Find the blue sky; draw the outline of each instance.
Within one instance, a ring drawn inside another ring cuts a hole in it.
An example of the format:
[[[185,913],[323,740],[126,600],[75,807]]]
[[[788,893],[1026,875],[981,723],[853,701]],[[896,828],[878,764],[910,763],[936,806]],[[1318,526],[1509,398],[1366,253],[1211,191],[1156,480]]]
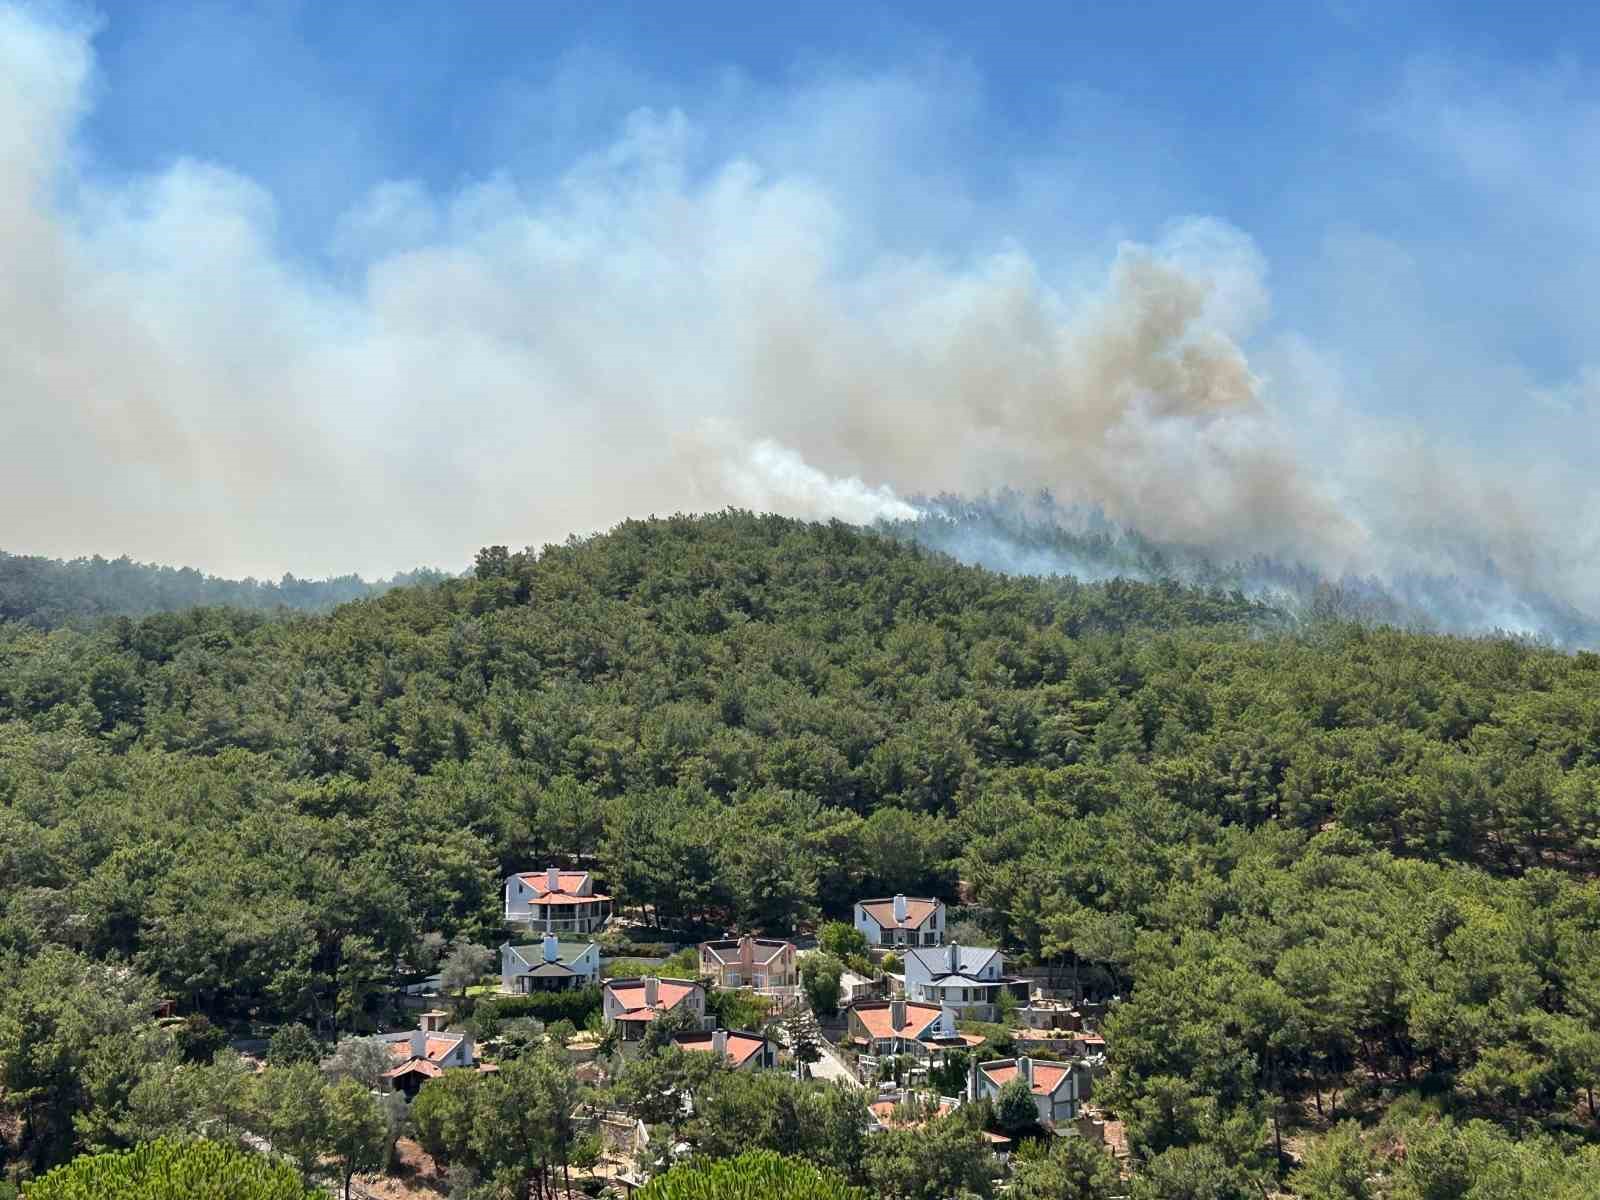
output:
[[[13,475],[39,490],[69,462],[94,462],[94,478],[15,533],[17,550],[134,553],[224,570],[377,570],[466,559],[481,541],[535,542],[649,511],[739,503],[862,519],[920,493],[1038,486],[1219,553],[1297,553],[1333,572],[1494,568],[1584,606],[1600,591],[1592,465],[1599,443],[1600,98],[1593,15],[1581,6],[1417,3],[1054,5],[889,4],[339,5],[269,0],[250,6],[153,2],[104,8],[0,2],[0,62],[23,139],[0,164],[47,183],[12,220],[13,274],[44,271],[70,298],[48,311],[21,290],[12,299],[65,358],[125,352],[96,378],[127,381],[81,412],[82,380],[11,347]],[[343,487],[343,524],[319,501]]]

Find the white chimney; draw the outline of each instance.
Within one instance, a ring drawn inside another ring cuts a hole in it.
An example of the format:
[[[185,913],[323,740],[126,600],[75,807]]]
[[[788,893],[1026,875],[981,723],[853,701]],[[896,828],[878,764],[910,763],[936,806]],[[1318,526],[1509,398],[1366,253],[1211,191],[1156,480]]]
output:
[[[896,1033],[906,1025],[906,1002],[902,999],[890,1001],[891,1028]]]
[[[952,974],[958,973],[959,969],[959,944],[955,942],[951,942],[947,947],[948,967],[948,972]]]
[[[654,1009],[659,1001],[659,979],[655,976],[646,976],[642,979],[644,990],[644,1007]]]
[[[908,911],[907,898],[905,894],[896,894],[893,899],[893,913],[896,923],[902,923],[907,919]]]
[[[1017,1071],[1019,1076],[1031,1085],[1033,1080],[1032,1069],[1033,1064],[1031,1058],[1025,1056],[1017,1058]]]
[[[559,892],[560,888],[559,871],[557,867],[552,866],[547,868],[546,875],[546,879],[547,891],[552,893]]]
[[[727,1052],[727,1031],[723,1029],[716,1029],[712,1035],[712,1049],[715,1055],[720,1058],[725,1057]]]
[[[552,933],[546,933],[543,937],[543,958],[546,963],[556,962],[559,958],[559,941],[558,936]]]

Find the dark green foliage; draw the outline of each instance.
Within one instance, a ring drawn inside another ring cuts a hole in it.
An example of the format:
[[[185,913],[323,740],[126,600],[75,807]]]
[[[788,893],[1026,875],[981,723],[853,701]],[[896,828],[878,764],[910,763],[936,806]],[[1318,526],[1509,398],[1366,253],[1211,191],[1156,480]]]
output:
[[[840,1175],[816,1168],[803,1160],[782,1157],[770,1151],[748,1151],[732,1159],[676,1166],[638,1192],[638,1200],[866,1200],[868,1192],[847,1185]]]
[[[81,1157],[26,1186],[24,1200],[312,1200],[321,1193],[306,1189],[293,1169],[257,1154],[207,1141],[177,1142],[159,1141],[127,1151]]]
[[[322,1047],[310,1030],[300,1023],[291,1023],[278,1029],[271,1038],[266,1058],[269,1064],[275,1066],[290,1066],[301,1063],[316,1063],[322,1055]]]
[[[844,968],[843,962],[824,951],[816,951],[800,960],[799,968],[804,991],[813,1011],[822,1016],[828,1016],[837,1012],[841,993],[841,978]]]
[[[53,631],[0,625],[0,974],[0,1097],[36,1162],[123,1139],[129,1122],[167,1119],[130,1099],[146,1068],[101,1054],[99,1034],[51,995],[109,1004],[83,977],[102,968],[139,995],[95,1016],[115,1028],[156,994],[221,1025],[294,1022],[345,1033],[388,1022],[387,987],[455,941],[498,945],[503,876],[550,861],[594,866],[603,888],[662,928],[786,930],[817,917],[845,918],[853,898],[901,891],[955,898],[957,878],[1012,961],[1055,962],[1095,998],[1122,997],[1109,1020],[1110,1072],[1097,1094],[1126,1120],[1140,1170],[1205,1175],[1213,1159],[1275,1181],[1274,1140],[1286,1123],[1377,1117],[1398,1095],[1425,1088],[1456,1121],[1491,1120],[1511,1137],[1591,1139],[1600,1047],[1600,677],[1591,660],[1512,640],[1444,638],[1328,622],[1290,628],[1238,594],[1165,585],[1006,578],[845,526],[729,514],[624,524],[611,534],[533,553],[485,552],[473,577],[388,592],[313,618],[204,609]],[[522,1015],[583,1025],[596,996],[479,999],[479,1027]],[[175,1049],[153,1033],[140,1056],[156,1079]]]
[[[235,609],[321,611],[398,586],[434,583],[447,577],[441,572],[425,568],[370,583],[355,575],[319,580],[303,580],[287,574],[277,583],[247,579],[241,581],[222,579],[188,568],[175,568],[135,562],[125,557],[109,561],[98,556],[65,561],[0,552],[0,621],[10,620],[47,628],[111,616],[135,617],[207,606],[227,606]]]
[[[1015,1134],[1037,1124],[1038,1112],[1029,1082],[1021,1077],[1013,1077],[1002,1086],[994,1100],[996,1121],[1002,1130],[1009,1134]]]
[[[477,999],[474,1013],[481,1030],[502,1021],[524,1018],[535,1018],[548,1024],[558,1021],[565,1021],[582,1028],[591,1015],[601,1009],[601,988],[594,986],[564,991],[532,993],[525,995],[486,995]]]

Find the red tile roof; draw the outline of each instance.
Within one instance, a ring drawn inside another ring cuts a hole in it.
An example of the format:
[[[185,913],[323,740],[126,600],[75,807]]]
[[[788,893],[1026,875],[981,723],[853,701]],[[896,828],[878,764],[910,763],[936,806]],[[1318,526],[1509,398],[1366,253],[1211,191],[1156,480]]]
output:
[[[1071,1075],[1070,1065],[1047,1063],[1036,1060],[1032,1064],[1031,1089],[1034,1095],[1052,1096]],[[1002,1086],[1018,1074],[1015,1060],[980,1065],[979,1070],[998,1086]]]
[[[650,1012],[645,1003],[645,986],[642,980],[609,981],[605,987],[615,998],[624,1011],[618,1019],[647,1020],[651,1018],[629,1015],[638,1012]],[[699,985],[694,983],[676,982],[663,979],[658,983],[658,1001],[654,1011],[667,1011],[674,1008],[688,996],[694,993]]]
[[[549,905],[573,904],[610,900],[608,895],[597,893],[582,895],[578,894],[589,880],[589,871],[558,872],[558,891],[552,894],[548,889],[546,871],[521,873],[518,877],[535,893],[530,902]]]
[[[852,1010],[874,1040],[889,1040],[895,1038],[917,1038],[940,1017],[942,1009],[938,1006],[911,1002],[905,1002],[905,1024],[897,1029],[892,1024],[892,1013],[891,1002],[880,1002],[855,1006]]]
[[[439,1077],[443,1072],[442,1068],[433,1062],[418,1058],[412,1058],[396,1067],[383,1073],[385,1078],[397,1078],[404,1075],[415,1073],[430,1078]]]
[[[757,1036],[729,1031],[726,1037],[725,1057],[732,1066],[741,1066],[763,1050],[766,1045],[765,1039]],[[681,1032],[672,1038],[672,1044],[685,1051],[712,1051],[714,1034],[707,1032]]]
[[[428,1037],[425,1042],[424,1056],[430,1060],[436,1061],[445,1057],[458,1046],[462,1039],[460,1035],[444,1037]]]
[[[937,902],[929,899],[908,899],[906,919],[902,922],[895,920],[893,898],[878,900],[860,901],[862,909],[875,920],[882,929],[913,929],[921,927],[937,909]]]

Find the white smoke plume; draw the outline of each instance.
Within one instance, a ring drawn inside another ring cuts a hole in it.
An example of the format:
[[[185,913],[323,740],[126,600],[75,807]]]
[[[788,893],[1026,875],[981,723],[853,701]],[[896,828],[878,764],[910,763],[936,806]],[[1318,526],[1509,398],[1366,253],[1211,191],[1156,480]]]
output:
[[[182,161],[155,175],[110,181],[85,168],[76,145],[95,63],[88,36],[0,5],[0,506],[4,549],[44,554],[120,553],[234,574],[386,572],[419,563],[458,565],[483,543],[535,544],[647,514],[737,505],[862,522],[913,516],[909,495],[1039,488],[1166,542],[1229,558],[1278,555],[1336,574],[1483,571],[1585,608],[1600,594],[1593,487],[1548,472],[1531,487],[1522,464],[1474,464],[1463,450],[1349,411],[1325,356],[1292,337],[1254,344],[1270,311],[1266,263],[1248,236],[1214,219],[1180,219],[1147,243],[1124,242],[1092,287],[1061,281],[1016,243],[961,257],[874,249],[874,230],[851,194],[767,151],[762,138],[705,163],[701,131],[682,111],[636,112],[616,138],[547,186],[498,175],[441,196],[406,180],[383,185],[342,221],[335,247],[354,268],[353,281],[336,280],[283,250],[275,234],[277,199],[222,164]]]

